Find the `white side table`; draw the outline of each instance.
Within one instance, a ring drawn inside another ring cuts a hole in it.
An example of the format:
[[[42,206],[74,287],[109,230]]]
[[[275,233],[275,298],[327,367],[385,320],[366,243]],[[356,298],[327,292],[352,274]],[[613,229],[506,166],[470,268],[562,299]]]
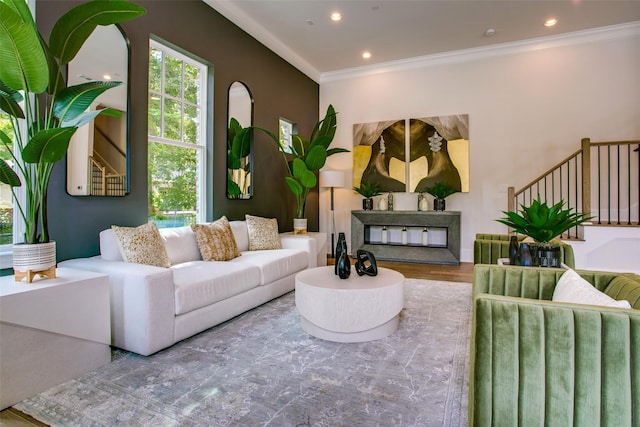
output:
[[[55,279],[35,279],[32,283],[16,282],[13,275],[0,278],[0,410],[58,384],[79,376],[110,362],[111,358],[110,343],[110,299],[108,275],[99,274],[66,268],[57,268]]]
[[[295,281],[295,302],[301,317],[301,326],[307,333],[322,339],[338,342],[360,342],[376,340],[393,334],[399,326],[399,315],[404,305],[404,276],[400,273],[390,269],[378,267],[378,276],[358,276],[353,268],[349,279],[340,279],[334,272],[334,265],[304,270],[297,274]]]

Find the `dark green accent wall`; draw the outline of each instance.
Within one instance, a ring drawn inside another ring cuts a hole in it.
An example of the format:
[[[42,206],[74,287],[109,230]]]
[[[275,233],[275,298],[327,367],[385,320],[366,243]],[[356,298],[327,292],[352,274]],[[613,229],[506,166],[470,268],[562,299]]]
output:
[[[230,219],[244,219],[245,213],[261,216],[278,218],[281,231],[291,231],[296,201],[284,182],[285,166],[273,142],[257,132],[254,141],[254,197],[250,200],[227,200],[226,195],[226,152],[227,90],[233,81],[240,80],[248,86],[254,98],[254,124],[277,133],[279,116],[297,122],[299,132],[307,137],[318,119],[319,85],[201,1],[197,0],[177,1],[137,1],[147,10],[146,16],[121,24],[131,45],[131,94],[130,161],[131,169],[130,194],[122,198],[72,197],[67,194],[65,183],[66,166],[64,160],[55,167],[49,192],[49,226],[52,239],[57,241],[58,261],[99,254],[99,232],[113,225],[136,226],[147,222],[147,83],[149,38],[152,34],[185,50],[213,64],[213,105],[208,112],[213,121],[213,131],[207,142],[208,158],[213,159],[207,182],[208,221],[225,215]],[[37,24],[46,40],[56,19],[74,5],[83,2],[69,1],[36,1]],[[309,196],[306,212],[310,230],[318,230],[318,189]]]

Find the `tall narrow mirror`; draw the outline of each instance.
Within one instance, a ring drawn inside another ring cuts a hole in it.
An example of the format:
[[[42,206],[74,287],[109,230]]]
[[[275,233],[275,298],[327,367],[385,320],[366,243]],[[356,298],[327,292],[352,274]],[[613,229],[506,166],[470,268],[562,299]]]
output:
[[[91,110],[110,109],[109,113],[100,114],[95,120],[77,130],[71,141],[67,156],[67,193],[76,196],[123,196],[129,192],[128,142],[129,138],[128,114],[129,44],[119,25],[97,26],[74,60],[68,64],[68,86],[91,81],[122,81],[121,85],[111,89],[99,96],[89,108]]]
[[[251,148],[252,142],[252,131],[246,129],[252,126],[253,112],[253,98],[247,86],[243,82],[235,81],[230,86],[228,92],[228,123],[227,146],[228,150],[227,157],[227,198],[232,199],[250,199],[253,193],[252,188],[252,152]]]

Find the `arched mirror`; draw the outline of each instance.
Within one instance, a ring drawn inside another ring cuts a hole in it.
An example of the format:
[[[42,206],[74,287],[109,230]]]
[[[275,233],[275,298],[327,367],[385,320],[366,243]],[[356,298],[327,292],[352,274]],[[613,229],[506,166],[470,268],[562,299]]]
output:
[[[129,192],[129,161],[128,157],[129,123],[129,45],[128,40],[118,25],[97,26],[76,57],[68,65],[68,86],[96,80],[103,81],[109,80],[122,81],[121,85],[108,90],[98,97],[89,108],[95,110],[109,108],[110,112],[101,114],[91,122],[77,130],[71,141],[67,155],[67,193],[76,196],[123,196]]]
[[[253,98],[247,86],[243,82],[235,81],[230,86],[228,92],[228,106],[227,163],[227,198],[232,199],[250,199],[253,193],[252,188],[252,131],[248,128],[252,127],[253,111]]]

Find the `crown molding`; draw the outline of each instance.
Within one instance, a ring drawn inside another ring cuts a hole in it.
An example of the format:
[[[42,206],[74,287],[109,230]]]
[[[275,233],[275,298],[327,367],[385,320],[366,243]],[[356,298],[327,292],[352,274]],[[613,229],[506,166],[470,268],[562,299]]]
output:
[[[248,16],[238,7],[232,1],[226,0],[202,0],[207,4],[226,18],[232,23],[240,28],[293,66],[316,82],[320,82],[321,73],[284,43],[256,21]]]
[[[635,21],[630,23],[596,28],[568,33],[488,46],[410,58],[365,66],[322,73],[319,82],[324,83],[384,73],[393,72],[480,60],[501,56],[511,55],[537,51],[565,46],[576,45],[618,39],[631,38],[640,35],[640,21]]]

